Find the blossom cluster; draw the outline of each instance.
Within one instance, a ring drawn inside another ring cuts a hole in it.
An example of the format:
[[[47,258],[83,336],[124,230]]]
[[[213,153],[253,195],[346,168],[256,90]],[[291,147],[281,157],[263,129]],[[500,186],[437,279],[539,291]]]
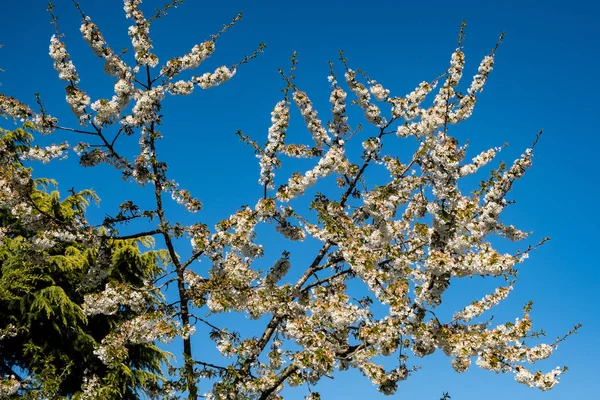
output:
[[[32,115],[30,108],[12,97],[7,96],[4,94],[0,93],[0,115],[9,117],[15,120],[19,120],[23,122]]]
[[[381,110],[374,104],[370,100],[370,95],[368,87],[357,81],[356,72],[349,68],[345,74],[346,81],[349,87],[356,95],[359,106],[363,109],[365,117],[369,123],[372,123],[378,125],[385,123],[381,116]],[[382,87],[375,92],[385,92],[385,89]]]
[[[123,307],[129,307],[135,312],[141,312],[147,305],[147,299],[145,295],[138,290],[134,290],[126,286],[112,283],[109,282],[101,293],[86,295],[83,306],[83,310],[86,315],[93,315],[98,314],[111,315],[116,313]]]
[[[312,135],[317,147],[321,147],[325,144],[330,144],[330,139],[327,132],[318,118],[317,113],[314,109],[312,103],[308,97],[307,94],[301,91],[295,91],[293,94],[293,99],[305,120],[306,126]]]
[[[68,143],[65,142],[57,145],[55,144],[42,148],[38,146],[30,148],[27,153],[23,154],[23,158],[26,159],[40,161],[46,163],[54,159],[63,159],[67,157],[66,151],[70,148]]]
[[[231,69],[225,66],[221,66],[216,69],[213,73],[207,72],[201,76],[192,78],[193,82],[199,86],[203,89],[207,89],[218,86],[227,81],[231,79],[236,73],[236,69],[234,68]]]
[[[478,69],[478,73],[474,76],[471,84],[467,91],[467,95],[460,99],[457,110],[449,114],[449,118],[452,123],[456,123],[470,117],[473,111],[477,94],[482,91],[486,81],[492,69],[494,62],[494,58],[492,54],[484,57]]]
[[[21,386],[20,382],[16,379],[14,375],[9,376],[5,376],[0,379],[0,398],[8,398],[15,394],[19,390]]]
[[[503,287],[497,288],[493,294],[487,295],[480,301],[474,302],[466,307],[462,310],[454,314],[454,319],[459,319],[467,322],[495,306],[501,301],[505,299],[513,288],[513,286]]]
[[[451,57],[450,67],[448,68],[446,80],[433,100],[433,105],[427,109],[421,108],[417,105],[399,108],[401,114],[405,113],[412,118],[418,116],[417,120],[410,123],[407,119],[404,124],[400,125],[397,130],[397,135],[401,137],[406,137],[411,135],[420,136],[432,136],[441,128],[452,122],[458,122],[451,119],[455,107],[451,101],[456,95],[455,87],[459,84],[463,73],[465,58],[461,48],[457,48]],[[421,102],[426,94],[432,90],[435,85],[423,83],[411,96],[415,101],[413,104]]]
[[[79,78],[76,69],[67,52],[65,45],[57,35],[52,35],[50,43],[50,55],[54,62],[54,68],[58,73],[59,79],[69,81],[75,84],[79,82]]]
[[[145,18],[140,8],[141,0],[124,0],[124,8],[126,17],[130,19],[134,22],[134,25],[130,26],[128,31],[135,53],[135,58],[138,65],[154,67],[158,64],[158,59],[156,55],[151,52],[153,47],[149,35],[149,23]]]
[[[334,172],[343,173],[349,170],[349,164],[345,156],[344,151],[341,147],[332,146],[318,162],[315,167],[304,174],[296,174],[291,177],[286,185],[282,186],[277,192],[277,199],[284,201],[288,201],[303,194],[306,189],[314,185],[320,177],[322,178]]]
[[[106,365],[110,367],[117,365],[127,358],[128,352],[127,344],[137,344],[152,343],[158,340],[168,343],[179,333],[177,328],[172,320],[166,318],[160,313],[153,313],[143,314],[119,324],[116,328],[103,338],[99,346],[94,350],[94,354]],[[185,328],[184,333],[189,336],[190,332],[189,328]]]
[[[332,120],[328,126],[329,131],[337,138],[343,137],[346,133],[350,131],[350,128],[347,123],[348,118],[346,115],[346,101],[347,93],[335,83],[332,88],[330,99],[332,115]],[[332,76],[329,77],[333,80]]]
[[[279,166],[279,161],[277,157],[277,153],[284,143],[285,139],[285,135],[289,121],[289,109],[285,101],[279,101],[276,105],[271,113],[271,120],[272,124],[269,129],[268,134],[268,141],[263,151],[259,156],[261,169],[259,183],[271,189],[274,187],[273,179],[275,175],[273,170]]]
[[[189,53],[181,57],[177,57],[170,60],[161,69],[161,74],[167,78],[172,78],[180,72],[187,69],[192,69],[196,68],[214,52],[215,48],[215,42],[211,40],[198,45],[195,45]]]

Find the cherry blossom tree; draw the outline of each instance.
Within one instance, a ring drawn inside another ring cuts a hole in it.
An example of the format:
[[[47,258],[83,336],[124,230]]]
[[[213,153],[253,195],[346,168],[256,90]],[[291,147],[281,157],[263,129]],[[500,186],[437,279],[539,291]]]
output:
[[[339,64],[330,63],[330,112],[318,114],[308,94],[296,85],[296,54],[288,71],[280,70],[284,86],[282,97],[272,108],[269,132],[238,136],[258,157],[258,195],[253,204],[241,208],[212,227],[195,215],[179,222],[166,212],[166,203],[174,201],[193,214],[201,210],[202,202],[191,195],[195,188],[182,188],[169,173],[162,148],[172,135],[162,130],[165,97],[186,95],[223,85],[264,50],[263,44],[239,61],[183,80],[184,71],[202,69],[202,63],[216,50],[219,39],[242,15],[182,56],[161,62],[155,54],[150,34],[151,24],[181,2],[176,0],[149,16],[142,11],[141,0],[124,0],[124,11],[131,23],[128,32],[135,53],[132,65],[109,45],[93,19],[76,3],[81,15],[81,34],[95,55],[104,61],[104,72],[114,79],[113,97],[92,99],[80,78],[50,6],[56,32],[50,39],[50,54],[59,78],[65,82],[66,100],[80,126],[63,125],[38,99],[37,112],[5,94],[0,97],[0,113],[23,125],[24,132],[47,135],[63,130],[79,134],[82,140],[74,146],[64,142],[45,147],[29,145],[2,158],[3,168],[40,161],[46,162],[75,154],[84,168],[108,164],[132,184],[151,189],[153,206],[144,209],[140,199],[124,198],[118,210],[106,210],[107,217],[95,225],[85,218],[84,194],[73,193],[61,203],[57,194],[37,194],[38,201],[31,201],[31,177],[26,174],[23,182],[6,177],[2,199],[5,215],[0,233],[3,250],[15,245],[14,220],[36,219],[40,224],[20,236],[19,248],[23,257],[69,244],[92,255],[78,267],[86,277],[68,296],[69,307],[76,307],[80,320],[64,322],[83,325],[100,315],[111,321],[103,335],[94,337],[94,360],[105,367],[85,369],[64,395],[79,398],[106,398],[107,371],[123,371],[135,362],[135,346],[182,340],[181,363],[162,357],[163,369],[159,379],[132,377],[128,387],[153,398],[278,399],[284,386],[308,386],[307,400],[321,398],[314,386],[322,377],[332,377],[336,370],[357,369],[383,393],[390,394],[415,371],[415,359],[442,350],[458,373],[466,371],[474,359],[477,366],[494,372],[513,373],[517,382],[544,390],[552,389],[566,368],[538,371],[529,365],[549,357],[559,342],[577,330],[577,326],[555,341],[539,343],[541,332],[533,331],[529,304],[514,322],[496,325],[484,314],[507,297],[516,282],[517,265],[547,239],[532,241],[528,233],[500,221],[501,212],[511,204],[506,195],[532,164],[537,135],[529,149],[511,163],[489,167],[502,148],[485,149],[469,159],[466,146],[451,135],[455,125],[469,118],[492,70],[501,37],[461,92],[465,55],[463,47],[464,24],[446,70],[435,79],[421,83],[408,95],[396,96],[340,54]],[[452,281],[468,277],[489,277],[500,284],[493,292],[466,305],[447,318],[435,313]],[[264,225],[274,226],[279,241],[320,241],[320,247],[307,263],[295,262],[293,253],[269,254],[258,240],[257,231]],[[2,395],[31,397],[36,377],[26,378],[10,372],[10,360],[4,360]],[[215,322],[215,316],[227,312],[264,323],[260,334],[253,336]],[[297,108],[309,133],[307,144],[289,141],[291,108]],[[528,242],[526,249],[509,253],[496,250],[494,237]],[[400,140],[415,147],[412,156],[402,159],[389,147]],[[462,189],[463,178],[480,172],[481,185],[469,194]],[[287,176],[282,167],[300,158],[313,166]],[[1,325],[0,344],[24,333],[10,325]],[[203,349],[212,344],[223,356],[219,363],[203,358]],[[130,250],[127,264],[117,257],[101,257],[125,246]],[[2,279],[24,267],[20,264],[3,262]],[[123,152],[120,147],[125,140],[136,140],[140,147],[134,152]],[[139,246],[154,239],[162,250],[143,251]],[[259,259],[272,260],[273,267],[264,272],[256,266]],[[367,180],[373,170],[386,182],[375,185]],[[350,122],[351,109],[361,110],[363,121]],[[382,356],[396,361],[390,369],[378,364]],[[208,328],[208,336],[195,333],[198,325]],[[61,374],[53,374],[53,383],[60,387]],[[292,269],[299,278],[291,281],[286,277]],[[56,213],[69,209],[68,219]],[[186,139],[202,142],[202,136]],[[25,368],[33,376],[39,371]]]

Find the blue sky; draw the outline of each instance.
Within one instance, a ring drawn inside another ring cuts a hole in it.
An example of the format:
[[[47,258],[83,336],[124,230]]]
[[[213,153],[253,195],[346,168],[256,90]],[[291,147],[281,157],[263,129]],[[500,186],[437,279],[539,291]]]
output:
[[[505,221],[535,232],[534,239],[549,236],[553,238],[520,267],[519,281],[510,299],[498,310],[499,322],[519,315],[522,304],[534,299],[533,321],[535,329],[545,329],[550,340],[568,331],[577,322],[584,323],[580,334],[563,343],[543,368],[568,365],[570,370],[555,389],[545,394],[516,383],[511,375],[501,376],[473,367],[461,376],[452,370],[448,359],[440,354],[418,361],[424,367],[401,385],[395,398],[437,399],[446,390],[455,399],[559,399],[600,397],[599,313],[598,210],[598,99],[599,29],[600,6],[590,1],[465,1],[452,3],[438,0],[423,2],[362,1],[246,2],[237,0],[208,3],[189,0],[153,26],[151,32],[158,55],[164,60],[185,53],[243,10],[245,19],[218,42],[216,54],[200,68],[201,72],[236,62],[263,41],[268,45],[265,53],[240,69],[232,81],[219,88],[167,101],[165,108],[163,156],[170,164],[170,174],[202,200],[206,209],[197,217],[210,223],[227,216],[243,204],[254,204],[262,189],[256,184],[259,168],[253,153],[239,143],[234,133],[240,129],[261,142],[265,141],[272,107],[280,98],[283,85],[276,68],[288,68],[291,51],[298,51],[297,85],[308,93],[324,120],[328,115],[328,60],[336,61],[339,48],[344,50],[352,68],[362,68],[398,96],[408,92],[423,80],[432,80],[447,67],[462,19],[468,21],[465,44],[467,76],[475,71],[481,58],[493,47],[501,31],[507,36],[497,55],[495,68],[470,120],[450,132],[463,142],[469,138],[472,154],[507,142],[511,145],[501,153],[502,160],[513,161],[531,142],[542,127],[545,132],[536,151],[533,167],[516,186],[511,197],[519,202],[504,213]],[[0,59],[2,91],[33,105],[33,94],[39,91],[49,111],[63,120],[73,123],[64,99],[63,82],[58,80],[48,53],[49,38],[53,31],[42,0],[4,2],[0,16]],[[62,189],[93,187],[103,199],[102,207],[111,208],[129,196],[144,196],[144,191],[124,182],[108,168],[79,170],[73,158],[36,169],[36,174],[58,178]],[[80,18],[68,0],[56,0],[56,13],[69,50],[80,73],[83,87],[95,97],[111,95],[113,81],[102,74],[102,65],[87,48],[78,31]],[[121,0],[94,1],[81,0],[82,9],[93,18],[115,50],[130,46]],[[361,398],[383,398],[365,378],[346,371],[316,387],[326,399]],[[478,296],[484,294],[478,281],[457,283],[453,290]],[[49,138],[40,138],[40,143],[66,140],[77,143],[78,137],[58,133]],[[299,399],[307,392],[303,389],[284,392],[291,399]],[[171,219],[186,218],[178,207],[171,207]],[[147,0],[143,3],[148,11],[160,6],[161,2]],[[101,218],[104,211],[92,210],[92,215]],[[273,244],[273,255],[281,251]]]

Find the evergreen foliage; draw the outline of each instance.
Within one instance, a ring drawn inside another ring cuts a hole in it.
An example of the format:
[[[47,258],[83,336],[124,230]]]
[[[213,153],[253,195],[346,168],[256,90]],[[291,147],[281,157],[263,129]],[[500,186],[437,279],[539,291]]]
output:
[[[145,313],[153,312],[162,301],[160,297],[147,295],[145,306],[141,311],[122,306],[114,315],[86,315],[82,307],[86,295],[102,291],[108,283],[119,284],[141,289],[146,281],[156,278],[162,271],[161,257],[158,251],[144,251],[141,239],[117,240],[105,237],[102,229],[95,230],[93,235],[82,236],[77,232],[94,230],[87,223],[84,212],[90,201],[97,201],[96,195],[91,190],[73,191],[62,200],[58,190],[50,190],[56,183],[47,179],[32,179],[31,170],[23,165],[21,156],[30,151],[31,135],[21,128],[11,131],[2,129],[0,143],[0,231],[0,343],[0,375],[17,377],[22,386],[13,398],[44,398],[81,397],[85,376],[92,374],[100,379],[104,398],[138,398],[137,389],[159,385],[161,364],[169,355],[152,343],[128,344],[128,357],[116,365],[105,366],[94,352],[101,341],[118,325]]]

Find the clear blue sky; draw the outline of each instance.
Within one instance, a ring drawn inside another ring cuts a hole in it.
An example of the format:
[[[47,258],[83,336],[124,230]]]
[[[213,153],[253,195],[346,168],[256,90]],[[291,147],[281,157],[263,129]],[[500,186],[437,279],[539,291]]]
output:
[[[299,51],[298,85],[309,94],[326,120],[328,105],[327,60],[336,60],[338,49],[344,49],[352,67],[362,68],[397,95],[405,94],[423,80],[431,80],[447,67],[461,20],[468,22],[465,46],[468,75],[476,69],[480,59],[493,47],[501,30],[507,35],[497,55],[495,68],[471,119],[452,132],[462,141],[468,139],[474,152],[508,142],[511,146],[500,154],[508,162],[519,156],[542,127],[545,133],[536,151],[533,167],[515,188],[511,197],[519,202],[505,213],[505,221],[535,232],[534,238],[549,236],[553,239],[522,265],[516,289],[500,311],[499,323],[519,314],[522,304],[534,299],[534,329],[545,329],[550,340],[564,333],[579,321],[584,325],[579,335],[562,344],[544,368],[568,365],[570,370],[555,389],[545,394],[516,383],[511,375],[501,376],[473,367],[462,376],[452,371],[449,360],[441,354],[422,360],[423,369],[401,384],[396,398],[438,399],[443,391],[449,391],[453,399],[600,399],[600,352],[598,230],[600,226],[598,164],[598,71],[600,48],[600,7],[593,1],[439,1],[408,2],[386,1],[245,1],[205,2],[189,0],[151,28],[152,37],[161,60],[183,54],[243,10],[245,19],[218,42],[216,54],[200,68],[204,72],[222,64],[231,64],[253,50],[260,41],[269,45],[263,56],[240,69],[232,81],[219,88],[166,102],[163,155],[171,164],[171,175],[201,199],[206,207],[200,218],[211,222],[232,212],[242,204],[253,204],[260,193],[257,162],[252,153],[239,144],[234,134],[239,128],[262,142],[266,138],[271,108],[281,97],[277,67],[287,67],[292,50]],[[64,97],[63,84],[57,77],[47,50],[52,30],[43,0],[4,1],[0,8],[0,59],[2,91],[33,105],[33,93],[40,92],[51,114],[72,122]],[[102,63],[95,59],[79,35],[79,16],[68,0],[56,0],[56,10],[67,45],[82,78],[82,84],[94,97],[111,95],[113,81],[102,74]],[[117,175],[106,168],[79,171],[73,159],[37,170],[38,175],[58,177],[62,189],[92,187],[103,197],[103,207],[110,207],[140,190],[120,183]],[[115,50],[129,46],[121,0],[81,1],[82,8],[98,24]],[[324,380],[317,388],[326,399],[383,398],[369,382],[356,373],[340,373],[334,381]],[[76,137],[58,133],[47,140],[78,142]],[[307,392],[303,389],[284,392],[291,399],[300,399]],[[456,288],[482,294],[472,283],[456,284]],[[148,11],[160,6],[161,2],[145,0]]]

